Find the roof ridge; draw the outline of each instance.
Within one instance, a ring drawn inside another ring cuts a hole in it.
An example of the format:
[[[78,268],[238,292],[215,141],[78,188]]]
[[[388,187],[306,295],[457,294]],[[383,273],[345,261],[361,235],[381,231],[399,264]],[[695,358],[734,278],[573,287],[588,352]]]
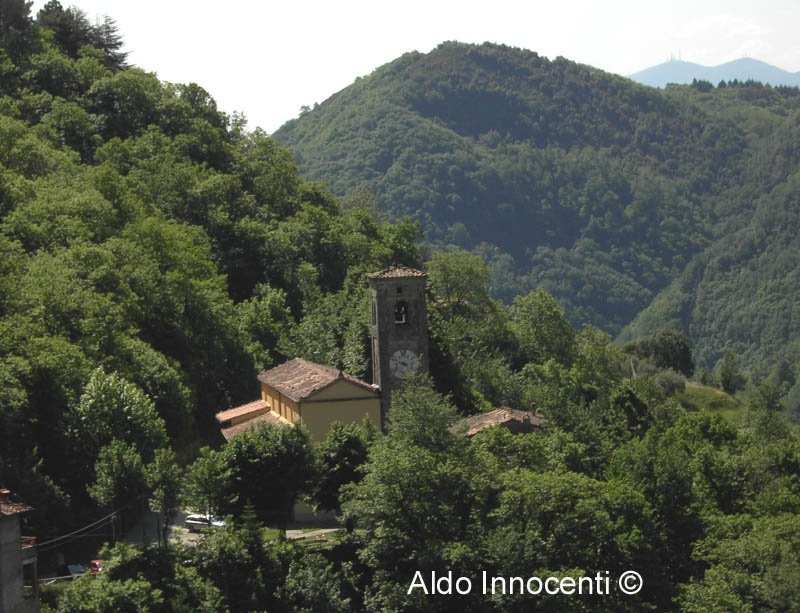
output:
[[[427,273],[425,271],[409,267],[393,265],[386,268],[367,274],[366,276],[371,279],[398,278],[423,278],[427,277]]]
[[[337,380],[346,380],[367,390],[374,391],[374,387],[370,384],[333,366],[315,363],[303,358],[297,357],[259,374],[258,379],[295,401],[299,401],[328,386]]]

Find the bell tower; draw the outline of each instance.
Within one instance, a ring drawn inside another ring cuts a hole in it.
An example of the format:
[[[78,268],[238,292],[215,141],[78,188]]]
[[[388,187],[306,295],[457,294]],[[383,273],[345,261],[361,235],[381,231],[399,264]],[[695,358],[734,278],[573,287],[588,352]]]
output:
[[[367,274],[371,295],[371,338],[373,377],[372,382],[380,387],[382,422],[383,427],[390,407],[392,391],[401,385],[405,379],[417,373],[428,373],[429,367],[427,317],[425,290],[427,276],[423,271],[400,267],[393,267]]]

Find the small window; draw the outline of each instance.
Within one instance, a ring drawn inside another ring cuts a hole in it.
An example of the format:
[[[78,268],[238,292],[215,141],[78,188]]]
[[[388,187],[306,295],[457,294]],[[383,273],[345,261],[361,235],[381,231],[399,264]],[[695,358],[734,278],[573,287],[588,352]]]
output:
[[[404,301],[397,301],[394,311],[394,317],[395,323],[406,323],[408,315],[408,304]]]
[[[371,322],[373,325],[376,324],[377,318],[377,310],[376,303],[373,299],[372,306],[372,320]]]
[[[402,288],[401,286],[397,286],[396,288],[396,292],[398,295],[402,294]]]

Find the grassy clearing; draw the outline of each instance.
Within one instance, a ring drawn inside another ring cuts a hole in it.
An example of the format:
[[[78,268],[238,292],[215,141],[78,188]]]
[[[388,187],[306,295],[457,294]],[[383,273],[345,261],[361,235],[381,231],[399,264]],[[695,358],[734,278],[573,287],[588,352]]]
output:
[[[263,538],[268,541],[277,540],[281,534],[281,530],[270,528],[264,528],[262,532]]]
[[[690,411],[707,410],[721,415],[730,419],[736,419],[740,417],[745,407],[739,400],[719,389],[691,382],[687,382],[685,390],[676,396],[683,406]]]

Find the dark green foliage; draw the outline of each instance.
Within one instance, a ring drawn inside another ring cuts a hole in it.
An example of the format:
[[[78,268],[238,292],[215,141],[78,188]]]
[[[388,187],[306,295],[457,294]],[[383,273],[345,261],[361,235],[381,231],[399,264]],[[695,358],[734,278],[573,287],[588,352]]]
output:
[[[158,590],[154,590],[149,582],[141,579],[113,580],[96,581],[92,575],[85,575],[68,586],[61,595],[56,611],[65,612],[78,611],[96,613],[143,613],[147,611],[162,611],[166,609],[162,593]]]
[[[408,379],[401,388],[395,391],[392,398],[392,410],[387,419],[388,423],[387,428],[392,440],[434,451],[441,451],[452,444],[451,427],[457,416],[455,408],[448,399],[436,393],[428,379],[420,375]]]
[[[198,456],[188,468],[183,484],[183,503],[189,508],[202,513],[220,515],[226,508],[225,496],[229,488],[233,470],[228,466],[222,453],[203,446],[199,452]]]
[[[130,527],[130,518],[138,516],[146,504],[147,484],[141,456],[135,447],[118,440],[115,440],[100,450],[94,469],[95,481],[88,488],[89,494],[99,507],[107,511],[119,511],[123,519],[123,529]]]
[[[301,613],[348,613],[354,610],[352,600],[344,595],[342,574],[330,563],[321,556],[316,554],[308,554],[293,561],[290,565],[285,584],[280,591],[283,596],[285,605],[289,610]]]
[[[722,212],[726,223],[718,231],[719,237],[711,246],[689,263],[684,270],[622,334],[624,340],[645,335],[666,324],[685,331],[692,346],[695,364],[710,370],[718,363],[726,346],[735,351],[742,369],[759,379],[764,377],[781,362],[791,358],[791,347],[798,334],[795,318],[790,315],[797,298],[797,266],[793,254],[798,251],[797,234],[789,229],[796,226],[798,185],[795,170],[800,160],[797,149],[798,123],[791,98],[782,99],[778,93],[765,88],[757,98],[744,99],[745,90],[723,90],[724,97],[707,103],[734,117],[751,132],[750,138],[754,143],[751,163],[742,170],[742,180],[748,182],[740,188],[729,191],[726,205]]]
[[[222,453],[230,470],[230,486],[233,495],[225,512],[240,513],[245,503],[253,504],[258,518],[268,524],[284,527],[292,514],[294,504],[299,495],[307,491],[313,472],[313,462],[307,432],[300,427],[284,428],[264,424],[235,436],[223,449]]]
[[[250,611],[260,609],[275,610],[276,599],[272,596],[286,571],[282,567],[281,552],[267,546],[264,542],[257,524],[236,525],[230,524],[223,529],[212,531],[206,535],[199,544],[188,553],[191,566],[197,570],[198,574],[218,588],[222,598],[222,607],[232,611]]]
[[[147,486],[151,493],[149,504],[151,509],[161,514],[162,531],[159,535],[159,541],[166,547],[166,538],[171,516],[179,509],[180,497],[183,480],[183,471],[178,465],[175,453],[170,449],[157,449],[153,461],[144,467],[145,478]]]
[[[676,330],[665,328],[656,331],[648,337],[634,342],[625,347],[625,351],[651,360],[656,367],[662,369],[671,369],[690,378],[694,373],[694,366],[690,347],[686,335]]]
[[[58,0],[49,0],[37,14],[37,24],[53,32],[55,41],[62,52],[71,57],[76,57],[80,48],[90,43],[92,28],[85,13],[76,7],[64,8]]]
[[[307,432],[301,427],[277,427],[268,423],[263,423],[236,435],[219,451],[204,450],[192,466],[187,481],[186,497],[190,506],[203,512],[213,511],[223,515],[229,514],[240,515],[247,505],[252,505],[258,520],[284,529],[292,515],[294,504],[300,495],[307,492],[314,472],[314,464]]]
[[[473,554],[467,536],[481,515],[479,511],[489,493],[485,475],[481,475],[468,450],[463,448],[463,441],[436,424],[434,437],[444,443],[448,436],[452,439],[446,450],[418,447],[409,440],[400,440],[391,433],[375,443],[363,480],[347,492],[343,508],[346,522],[363,532],[356,537],[362,542],[357,559],[369,569],[371,584],[366,596],[368,610],[386,610],[398,607],[418,610],[428,608],[425,595],[405,595],[415,570],[420,570],[428,577],[433,570],[453,568],[454,572],[469,571],[473,562]]]
[[[695,575],[699,567],[689,562],[692,546],[715,524],[717,515],[742,513],[748,510],[771,514],[794,507],[797,503],[794,477],[787,477],[797,470],[784,460],[796,455],[796,442],[787,437],[786,432],[769,444],[763,435],[754,439],[748,432],[734,427],[720,417],[702,412],[682,415],[671,427],[664,431],[652,428],[643,439],[632,441],[616,451],[610,472],[618,478],[641,485],[662,527],[664,561],[673,580],[684,581]]]
[[[497,506],[490,516],[493,526],[487,535],[487,563],[501,576],[528,576],[533,568],[541,575],[554,574],[558,571],[575,576],[592,575],[592,569],[604,568],[615,574],[635,567],[646,578],[647,592],[634,599],[617,594],[595,601],[604,609],[635,611],[664,597],[659,555],[653,541],[655,527],[649,506],[641,493],[624,483],[595,481],[585,476],[568,472],[559,474],[535,474],[522,470],[511,470],[502,475],[503,480]],[[494,596],[493,600],[500,611],[529,611],[534,596]],[[575,597],[559,596],[548,607],[582,607],[593,599],[584,595]]]
[[[506,312],[502,304],[490,297],[488,291],[489,270],[479,257],[460,250],[436,253],[427,265],[430,281],[429,322],[432,350],[432,373],[438,391],[452,395],[458,407],[468,413],[487,408],[489,404],[519,404],[520,394],[511,365],[518,366],[517,356],[521,353],[518,341],[511,330]]]
[[[85,386],[79,402],[70,415],[71,423],[70,437],[74,442],[75,447],[84,457],[95,458],[100,450],[114,441],[122,441],[136,448],[144,457],[146,461],[150,461],[156,450],[165,446],[167,442],[164,422],[158,415],[152,402],[140,389],[113,373],[107,376],[99,367],[92,374]]]
[[[92,25],[83,11],[73,5],[65,10],[58,0],[49,0],[37,14],[36,19],[37,25],[52,31],[55,43],[63,53],[72,58],[77,58],[84,47],[92,47],[104,52],[104,62],[109,69],[120,70],[126,67],[125,60],[127,53],[121,52],[122,42],[114,20],[106,16],[101,24]]]
[[[763,611],[797,611],[796,597],[800,572],[797,551],[800,546],[800,527],[797,514],[783,514],[755,520],[748,518],[725,522],[716,532],[701,543],[698,548],[701,559],[710,565],[700,581],[686,585],[680,599],[681,610],[690,613],[715,610],[738,611],[756,610]]]
[[[358,206],[345,212],[325,188],[301,178],[288,152],[260,131],[245,133],[241,118],[225,116],[202,86],[162,84],[152,73],[126,68],[122,42],[111,18],[92,25],[83,12],[55,1],[46,3],[32,21],[29,3],[5,0],[0,8],[0,339],[0,424],[4,439],[1,462],[4,484],[35,505],[34,526],[57,534],[97,515],[85,492],[100,450],[115,440],[136,445],[146,464],[169,441],[183,460],[199,436],[208,440],[219,435],[213,413],[252,400],[257,394],[256,372],[300,353],[342,367],[359,376],[368,369],[368,332],[360,306],[366,285],[364,274],[395,262],[421,267],[415,242],[419,228],[410,222],[386,225]],[[108,389],[91,402],[86,394],[99,386]]]
[[[636,599],[614,598],[613,608],[631,611],[669,601],[672,595],[657,544],[660,533],[647,497],[632,483],[568,472],[583,469],[586,450],[582,432],[571,433],[555,428],[518,436],[497,428],[485,431],[469,442],[460,433],[450,432],[442,400],[420,385],[406,387],[392,402],[392,426],[386,436],[375,443],[361,483],[345,490],[344,513],[357,530],[353,536],[358,546],[358,560],[365,566],[366,610],[388,609],[493,611],[530,610],[531,605],[554,610],[572,605],[590,610],[607,610],[610,600],[559,596],[547,602],[535,597],[483,596],[476,589],[468,597],[431,598],[418,589],[409,594],[407,589],[417,569],[426,577],[449,570],[478,582],[481,570],[504,576],[593,575],[598,568],[623,570],[635,566],[647,579],[648,591]],[[413,436],[426,423],[432,433],[427,437]],[[627,436],[637,436],[635,428]]]
[[[11,59],[16,60],[28,47],[33,37],[33,31],[30,10],[32,2],[28,0],[1,0],[0,5],[0,49],[7,51]],[[2,69],[4,73],[10,66],[3,56],[4,54],[0,50],[0,60],[4,65]],[[5,73],[4,77],[9,76]]]
[[[574,331],[567,320],[563,310],[546,291],[538,289],[524,296],[517,296],[509,310],[510,326],[519,342],[522,353],[521,361],[538,363],[552,358],[567,366],[572,362],[574,351]]]
[[[734,352],[729,348],[724,351],[723,359],[720,365],[718,373],[718,377],[720,385],[725,392],[732,394],[741,389],[744,385],[746,381],[738,369],[738,361]]]
[[[155,549],[141,550],[127,544],[119,543],[113,546],[107,546],[100,554],[104,562],[103,572],[98,575],[87,575],[69,584],[60,597],[56,611],[81,611],[89,613],[137,612],[162,612],[175,611],[188,613],[194,611],[209,613],[225,610],[223,597],[218,588],[212,581],[202,576],[196,567],[186,563],[186,552]]]
[[[281,355],[278,349],[278,342],[286,337],[293,321],[291,314],[286,304],[286,292],[264,285],[257,285],[251,298],[238,304],[236,308],[236,318],[239,326],[246,338],[247,348],[259,370],[264,370],[277,364]]]
[[[358,482],[363,475],[361,468],[368,458],[368,448],[374,437],[375,426],[369,423],[361,425],[334,422],[324,440],[315,447],[316,470],[311,497],[316,507],[323,510],[339,512],[340,508],[339,498],[341,488],[345,485]]]

